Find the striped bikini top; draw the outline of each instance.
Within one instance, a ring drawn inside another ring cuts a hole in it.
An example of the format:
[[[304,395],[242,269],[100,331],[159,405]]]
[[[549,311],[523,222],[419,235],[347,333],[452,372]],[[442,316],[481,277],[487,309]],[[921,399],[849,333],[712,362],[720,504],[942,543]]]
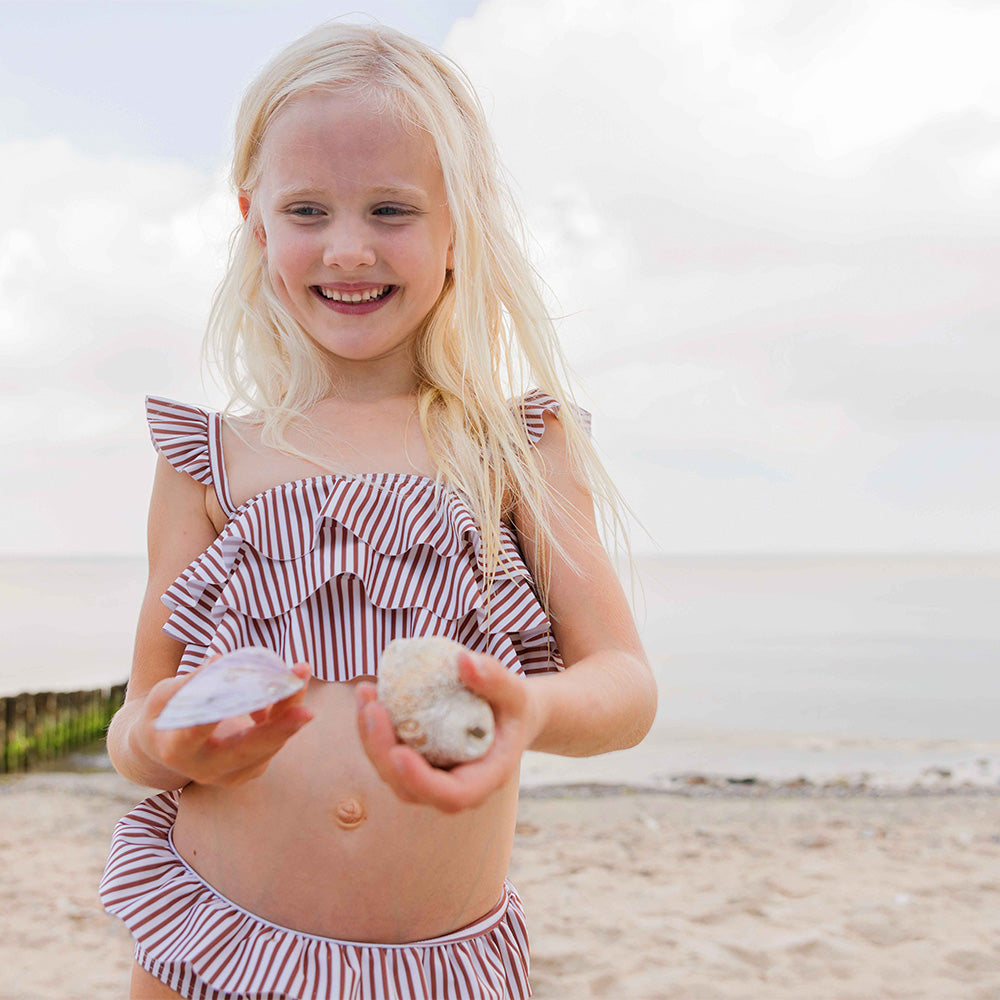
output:
[[[214,542],[186,568],[161,598],[171,613],[162,631],[185,644],[178,673],[194,670],[206,657],[251,645],[270,647],[289,663],[308,661],[321,681],[346,681],[362,675],[375,675],[382,650],[394,638],[442,634],[476,651],[492,654],[513,672],[528,674],[562,670],[562,660],[513,529],[501,524],[501,563],[488,587],[480,566],[481,537],[470,507],[460,493],[422,475],[390,473],[321,475],[283,483],[259,493],[238,507],[232,503],[222,453],[222,415],[160,397],[147,397],[147,417],[154,446],[177,469],[213,488],[228,521]],[[558,413],[559,403],[537,390],[520,401],[526,430],[533,444],[544,434],[544,412]]]

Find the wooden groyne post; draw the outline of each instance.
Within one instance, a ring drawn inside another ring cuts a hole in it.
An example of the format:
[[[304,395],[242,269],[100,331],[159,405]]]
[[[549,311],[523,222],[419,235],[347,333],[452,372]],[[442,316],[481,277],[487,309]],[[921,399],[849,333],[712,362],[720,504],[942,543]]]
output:
[[[54,758],[102,737],[112,717],[124,701],[125,683],[108,688],[85,691],[29,693],[0,698],[0,736],[2,740],[2,757],[0,761],[0,774],[27,770],[36,764]]]

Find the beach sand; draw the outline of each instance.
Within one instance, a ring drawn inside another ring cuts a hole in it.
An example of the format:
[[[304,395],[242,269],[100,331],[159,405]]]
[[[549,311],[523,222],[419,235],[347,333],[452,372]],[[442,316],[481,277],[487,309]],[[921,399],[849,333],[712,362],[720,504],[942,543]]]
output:
[[[533,977],[536,1000],[657,1000],[661,998],[795,1000],[995,1000],[1000,994],[1000,795],[983,790],[910,793],[703,785],[693,783],[686,795],[590,788],[534,789],[522,800],[511,876],[524,898],[533,944]],[[4,1000],[120,1000],[125,996],[132,949],[127,931],[100,909],[95,892],[113,824],[143,793],[112,773],[40,773],[0,778],[0,997]]]

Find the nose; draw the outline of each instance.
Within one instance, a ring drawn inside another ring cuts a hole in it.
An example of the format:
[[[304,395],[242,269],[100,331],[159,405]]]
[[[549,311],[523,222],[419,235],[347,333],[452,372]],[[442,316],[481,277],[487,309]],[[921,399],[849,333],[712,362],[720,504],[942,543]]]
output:
[[[374,265],[376,256],[368,229],[363,224],[352,220],[334,220],[327,228],[326,237],[323,253],[323,265],[347,271]]]

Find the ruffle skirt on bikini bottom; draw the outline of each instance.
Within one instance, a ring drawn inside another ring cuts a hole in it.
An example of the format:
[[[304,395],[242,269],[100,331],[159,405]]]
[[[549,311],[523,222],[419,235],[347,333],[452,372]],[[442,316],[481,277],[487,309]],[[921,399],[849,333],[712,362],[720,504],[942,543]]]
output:
[[[162,792],[143,801],[117,824],[100,892],[105,908],[123,920],[137,941],[136,958],[145,970],[189,1000],[489,1000],[526,1000],[530,997],[528,945],[521,900],[508,882],[498,906],[472,924],[442,937],[399,945],[342,941],[296,931],[262,919],[221,895],[183,860],[172,845],[171,832],[177,811],[178,792]]]

